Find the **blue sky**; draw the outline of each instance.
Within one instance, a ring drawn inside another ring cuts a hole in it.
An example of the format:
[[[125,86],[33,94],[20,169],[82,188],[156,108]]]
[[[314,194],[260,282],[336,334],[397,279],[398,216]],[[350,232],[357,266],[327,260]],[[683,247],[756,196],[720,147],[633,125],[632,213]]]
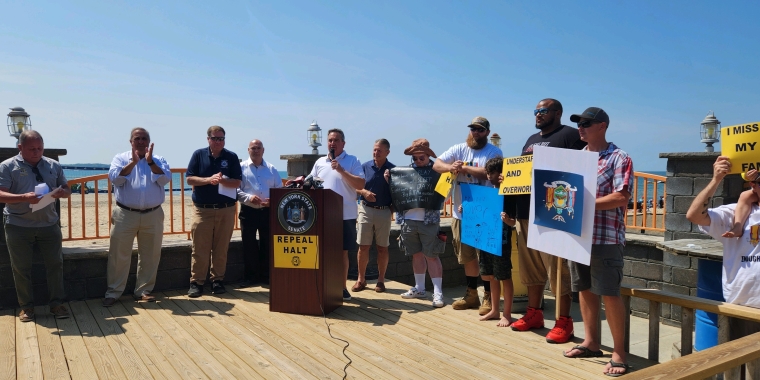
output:
[[[24,106],[49,147],[69,149],[62,163],[109,162],[116,153],[127,150],[129,129],[139,125],[149,130],[157,151],[174,167],[185,167],[193,150],[206,145],[205,129],[215,123],[227,129],[227,148],[245,157],[248,140],[263,139],[267,158],[281,170],[286,170],[281,154],[309,153],[305,131],[314,118],[323,130],[341,127],[346,133],[346,150],[364,161],[370,159],[373,141],[382,137],[390,139],[393,163],[409,163],[402,150],[418,137],[428,138],[437,154],[465,139],[470,119],[479,115],[487,117],[502,139],[505,156],[517,155],[528,136],[535,132],[532,110],[543,97],[558,98],[565,107],[564,124],[570,124],[569,115],[594,105],[604,108],[612,118],[608,138],[632,155],[636,171],[665,171],[665,160],[657,158],[660,152],[702,151],[698,124],[711,109],[725,126],[760,120],[757,70],[760,52],[755,24],[760,6],[757,2],[618,1],[578,2],[329,1],[277,2],[231,0],[221,2],[173,1],[55,1],[13,2],[4,4],[5,22],[0,23],[0,51],[4,60],[0,74],[0,107]],[[14,145],[12,137],[3,137],[4,146]]]

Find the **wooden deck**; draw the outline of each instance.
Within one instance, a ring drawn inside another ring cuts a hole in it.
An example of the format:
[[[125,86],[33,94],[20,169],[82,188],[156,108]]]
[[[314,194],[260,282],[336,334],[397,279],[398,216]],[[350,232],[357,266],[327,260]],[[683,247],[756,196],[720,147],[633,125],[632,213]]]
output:
[[[36,309],[36,323],[20,323],[13,310],[0,310],[0,379],[72,378],[77,379],[135,379],[341,378],[348,359],[342,354],[345,343],[331,338],[323,318],[268,312],[268,290],[260,287],[236,289],[230,284],[227,294],[217,296],[206,293],[199,299],[189,299],[180,291],[157,293],[158,302],[139,304],[126,295],[110,309],[102,307],[99,300],[69,302],[73,318],[55,321],[43,306]],[[386,378],[425,379],[431,378],[568,379],[609,378],[602,374],[604,363],[609,360],[609,349],[605,347],[606,358],[597,359],[566,359],[560,351],[572,344],[550,345],[543,340],[547,330],[520,333],[495,326],[495,321],[478,322],[476,310],[457,311],[448,306],[433,310],[429,300],[403,300],[398,295],[408,288],[404,284],[387,282],[388,292],[381,295],[370,290],[354,294],[354,299],[327,316],[333,335],[351,343],[345,352],[352,361],[347,370],[348,378],[377,379]],[[630,355],[629,362],[637,369],[652,366],[654,362]]]

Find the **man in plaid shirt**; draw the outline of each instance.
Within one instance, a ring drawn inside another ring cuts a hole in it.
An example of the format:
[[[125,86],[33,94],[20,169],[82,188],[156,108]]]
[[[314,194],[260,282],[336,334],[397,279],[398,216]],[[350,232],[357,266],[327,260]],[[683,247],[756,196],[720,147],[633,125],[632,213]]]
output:
[[[606,365],[604,373],[611,376],[620,376],[628,371],[624,346],[624,327],[625,309],[620,293],[623,264],[623,250],[625,243],[625,211],[633,184],[633,166],[630,156],[613,143],[606,140],[606,134],[609,124],[609,118],[605,111],[596,107],[589,107],[580,115],[575,114],[570,117],[570,121],[578,123],[580,138],[588,143],[586,150],[599,153],[597,176],[597,192],[595,205],[594,226],[590,266],[570,261],[571,284],[572,290],[579,292],[581,311],[584,323],[585,337],[583,342],[564,352],[565,357],[600,357],[604,354],[600,349],[600,333],[596,323],[600,309],[599,296],[603,297],[606,310],[606,316],[613,339],[613,350],[610,362]]]

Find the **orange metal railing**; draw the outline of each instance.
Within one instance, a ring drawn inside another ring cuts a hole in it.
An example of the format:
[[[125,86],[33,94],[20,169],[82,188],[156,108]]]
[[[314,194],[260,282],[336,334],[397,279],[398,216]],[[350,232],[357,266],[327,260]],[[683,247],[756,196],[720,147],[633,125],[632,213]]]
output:
[[[72,189],[72,194],[70,198],[61,200],[61,213],[63,240],[68,241],[100,239],[108,238],[110,234],[110,219],[112,211],[115,206],[115,199],[112,194],[112,185],[106,173],[74,179],[67,182]],[[190,220],[192,213],[192,202],[186,200],[186,193],[185,168],[171,169],[172,175],[169,184],[168,201],[163,204],[165,215],[164,235],[170,235],[185,234],[189,240],[191,231]],[[239,225],[236,217],[235,222],[235,229],[239,229]],[[175,180],[175,174],[179,174],[179,180]],[[102,181],[106,181],[107,185],[103,188]],[[175,197],[180,197],[176,205]]]
[[[61,213],[63,241],[102,239],[110,237],[110,218],[115,202],[112,192],[112,187],[107,174],[100,174],[71,180],[67,182],[73,190],[70,199],[61,199]],[[631,210],[626,208],[626,226],[629,230],[658,231],[665,231],[665,208],[658,205],[659,196],[666,196],[665,185],[666,177],[635,171]],[[164,235],[173,235],[184,234],[190,239],[191,228],[192,202],[186,200],[186,168],[171,169],[172,177],[169,183],[168,202],[164,202],[165,221]],[[450,218],[452,214],[452,204],[449,197],[443,205],[442,218]],[[653,207],[647,207],[647,200],[653,199]],[[239,220],[235,218],[235,229],[239,230]],[[661,195],[658,189],[658,183],[663,183]],[[642,195],[637,191],[640,186],[643,190]],[[644,199],[643,205],[639,201],[639,197]],[[175,174],[179,175],[179,180],[175,180]],[[107,183],[103,190],[103,180]],[[180,198],[175,205],[175,197]],[[644,181],[641,187],[639,181]]]
[[[666,177],[642,172],[634,172],[634,178],[633,191],[631,196],[632,202],[632,208],[626,208],[626,228],[630,230],[653,231],[665,232],[665,222],[666,214],[665,209],[666,189]],[[658,185],[661,182],[663,189],[661,194],[659,194]],[[648,203],[649,198],[653,201],[651,207]],[[659,201],[661,196],[663,200],[661,205]],[[643,193],[638,193],[641,186]],[[643,202],[638,201],[641,198]]]

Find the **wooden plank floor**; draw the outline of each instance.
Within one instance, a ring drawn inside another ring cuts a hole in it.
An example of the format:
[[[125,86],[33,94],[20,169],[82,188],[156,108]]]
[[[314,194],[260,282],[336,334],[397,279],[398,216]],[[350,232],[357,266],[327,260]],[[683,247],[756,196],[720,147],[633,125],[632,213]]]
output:
[[[369,290],[354,294],[354,299],[332,313],[326,318],[268,312],[268,290],[261,287],[238,289],[230,284],[227,295],[208,295],[192,300],[179,291],[157,293],[156,303],[139,303],[126,296],[110,308],[103,308],[98,300],[69,302],[73,318],[54,320],[43,306],[36,308],[36,323],[21,323],[10,310],[0,310],[0,379],[70,378],[75,379],[239,379],[250,378],[283,379],[342,378],[344,366],[351,360],[346,370],[349,378],[372,379],[490,378],[495,379],[577,379],[608,378],[602,374],[604,363],[609,360],[609,347],[603,347],[607,357],[598,359],[565,359],[561,350],[581,341],[558,345],[547,344],[544,339],[546,330],[519,333],[495,326],[495,321],[478,322],[476,310],[456,311],[449,306],[452,300],[447,298],[447,307],[433,310],[429,300],[404,300],[399,296],[408,286],[387,281],[388,292],[380,294]],[[630,354],[628,362],[638,369],[656,364]],[[345,342],[330,337],[327,323],[333,336],[350,342],[343,355]]]

